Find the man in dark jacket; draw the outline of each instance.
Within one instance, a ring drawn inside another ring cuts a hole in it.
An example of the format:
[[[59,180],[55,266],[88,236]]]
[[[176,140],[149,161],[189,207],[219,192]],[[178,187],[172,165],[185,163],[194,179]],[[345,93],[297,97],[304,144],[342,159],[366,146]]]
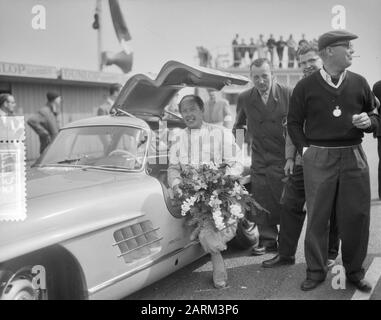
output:
[[[282,210],[280,203],[283,186],[285,159],[285,142],[283,124],[287,115],[291,89],[273,81],[272,69],[271,64],[267,59],[261,58],[253,61],[250,68],[250,72],[254,87],[240,94],[238,100],[237,108],[238,112],[233,131],[244,128],[247,122],[248,134],[252,151],[251,176],[252,192],[256,200],[269,211],[269,215],[260,216],[256,218],[260,236],[259,245],[253,248],[252,253],[258,255],[277,250],[278,227],[280,214]]]
[[[38,135],[40,140],[40,155],[42,153],[55,137],[58,133],[59,129],[57,114],[58,115],[61,104],[61,97],[59,94],[52,92],[47,92],[47,101],[46,106],[42,107],[38,112],[30,117],[27,122],[31,127]]]
[[[300,288],[305,291],[314,289],[326,279],[327,267],[329,220],[332,212],[332,208],[336,208],[336,219],[339,231],[343,264],[346,274],[346,279],[361,291],[370,292],[372,287],[364,278],[365,271],[362,265],[366,256],[369,237],[370,209],[370,180],[368,163],[361,145],[364,132],[371,133],[378,129],[378,115],[374,112],[375,100],[368,83],[361,75],[346,70],[351,64],[354,49],[350,41],[358,37],[342,29],[324,33],[318,40],[319,54],[323,61],[323,68],[298,82],[293,91],[287,120],[288,132],[303,160],[307,211],[307,224],[305,242],[305,254],[307,266],[307,276]]]

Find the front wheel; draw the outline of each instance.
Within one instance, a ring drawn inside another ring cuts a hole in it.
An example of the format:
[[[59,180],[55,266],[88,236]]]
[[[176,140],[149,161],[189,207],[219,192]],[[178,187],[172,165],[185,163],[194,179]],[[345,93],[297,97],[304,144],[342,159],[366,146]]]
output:
[[[64,300],[69,299],[78,300],[87,298],[84,282],[80,267],[67,251],[59,247],[51,247],[44,250],[32,252],[30,254],[13,259],[0,264],[0,300]]]
[[[238,249],[243,249],[241,250],[247,249],[255,245],[259,242],[259,234],[258,229],[256,223],[252,222],[245,218],[244,218],[238,222],[237,228],[236,235],[230,242],[230,244],[234,247]]]
[[[38,279],[37,281],[35,270],[33,266],[26,266],[21,268],[14,271],[4,270],[0,271],[0,300],[48,300],[48,289],[44,286],[46,282],[45,275],[44,273],[38,274]]]

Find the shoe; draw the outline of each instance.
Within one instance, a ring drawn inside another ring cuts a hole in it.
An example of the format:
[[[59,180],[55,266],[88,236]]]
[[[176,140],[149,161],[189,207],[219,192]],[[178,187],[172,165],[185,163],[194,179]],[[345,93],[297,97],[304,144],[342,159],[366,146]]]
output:
[[[213,253],[212,255],[211,253],[211,258],[213,269],[213,282],[215,289],[219,289],[223,288],[227,286],[227,274],[224,263],[222,255],[219,253]]]
[[[334,259],[328,259],[327,262],[327,267],[330,268],[334,266],[336,262]]]
[[[278,252],[278,246],[276,243],[275,245],[268,247],[264,247],[266,248],[266,252],[269,253],[270,253]]]
[[[258,246],[252,247],[251,251],[251,255],[258,256],[263,255],[267,253],[273,253],[278,251],[278,247],[277,244],[270,247],[260,246]]]
[[[307,279],[305,280],[304,280],[301,286],[301,290],[306,291],[312,290],[314,289],[323,282],[325,281],[323,280],[317,280]]]
[[[349,280],[349,282],[353,284],[359,291],[366,292],[370,292],[372,289],[372,285],[367,281],[364,279],[360,279],[362,280],[354,281]]]
[[[271,268],[286,265],[291,265],[295,264],[295,258],[293,257],[283,257],[279,255],[277,255],[271,259],[263,261],[262,263],[262,267],[269,268]]]
[[[256,246],[251,249],[251,255],[258,256],[266,254],[266,248],[263,246]]]

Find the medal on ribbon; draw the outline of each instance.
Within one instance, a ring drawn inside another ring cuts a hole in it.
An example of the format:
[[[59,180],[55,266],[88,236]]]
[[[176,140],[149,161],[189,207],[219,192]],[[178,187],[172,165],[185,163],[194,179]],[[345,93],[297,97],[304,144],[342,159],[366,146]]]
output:
[[[334,111],[333,112],[333,116],[336,117],[340,117],[342,113],[342,112],[339,106],[336,106]]]

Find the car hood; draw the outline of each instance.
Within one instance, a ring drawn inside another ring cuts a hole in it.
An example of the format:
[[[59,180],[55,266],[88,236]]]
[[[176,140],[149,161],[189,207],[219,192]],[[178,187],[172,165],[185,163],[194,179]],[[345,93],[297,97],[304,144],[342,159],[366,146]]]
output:
[[[141,204],[146,202],[147,194],[157,194],[161,189],[159,182],[153,178],[141,172],[113,172],[90,169],[84,172],[78,168],[64,171],[48,168],[32,169],[28,177],[27,186],[27,218],[23,221],[8,221],[0,223],[0,262],[35,250],[62,242],[103,228],[122,223],[145,215],[145,210]],[[164,206],[164,200],[160,198]]]
[[[27,199],[33,199],[39,197],[53,194],[63,192],[86,188],[109,183],[115,181],[116,173],[107,171],[85,170],[78,168],[71,168],[67,167],[57,168],[47,167],[45,168],[34,168],[29,171],[27,175]]]
[[[240,75],[236,75],[213,69],[196,66],[191,66],[175,61],[169,61],[164,65],[155,80],[146,75],[141,74],[137,74],[131,77],[126,83],[115,102],[113,107],[120,109],[133,114],[159,116],[161,116],[164,108],[169,102],[176,92],[185,87],[197,87],[212,88],[220,90],[226,85],[244,85],[250,82],[248,78]]]

